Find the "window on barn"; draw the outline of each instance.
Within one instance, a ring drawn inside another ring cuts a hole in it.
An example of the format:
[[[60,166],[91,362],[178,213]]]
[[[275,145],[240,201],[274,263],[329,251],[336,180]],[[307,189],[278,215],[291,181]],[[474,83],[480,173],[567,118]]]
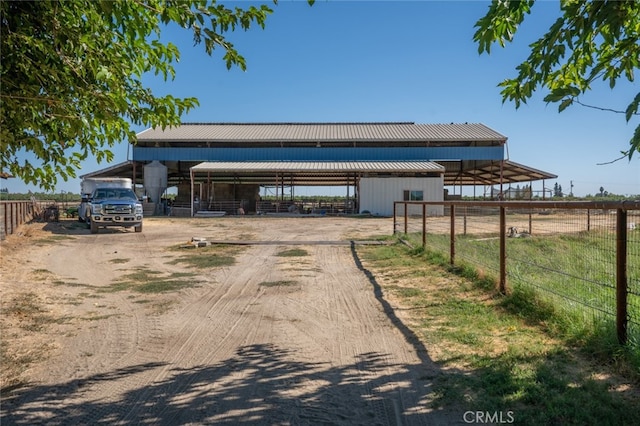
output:
[[[405,190],[404,193],[404,201],[423,201],[423,191],[419,190],[420,191],[414,190]]]

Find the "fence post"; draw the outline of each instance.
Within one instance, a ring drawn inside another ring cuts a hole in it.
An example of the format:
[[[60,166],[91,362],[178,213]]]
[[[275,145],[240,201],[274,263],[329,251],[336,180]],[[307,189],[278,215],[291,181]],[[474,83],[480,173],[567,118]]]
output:
[[[463,235],[467,236],[467,206],[464,207],[463,220]]]
[[[393,213],[393,234],[394,236],[396,232],[397,222],[397,202],[394,202]]]
[[[13,234],[17,228],[19,224],[18,219],[17,209],[17,205],[15,202],[11,202],[11,233]]]
[[[408,205],[405,201],[404,206],[404,234],[407,234],[408,232]]]
[[[500,253],[499,257],[500,267],[499,290],[501,294],[506,294],[506,215],[505,210],[507,209],[503,206],[500,206]]]
[[[450,258],[450,264],[454,266],[455,260],[455,205],[452,204],[450,207]]]
[[[4,203],[2,203],[3,214],[4,222],[4,226],[3,239],[7,237],[9,234],[9,213],[7,208],[8,204]]]
[[[627,211],[618,207],[616,222],[616,321],[617,335],[619,343],[623,345],[627,343],[627,325],[628,320],[627,303],[627,215]]]
[[[422,245],[423,249],[426,248],[426,204],[423,203],[422,206]]]

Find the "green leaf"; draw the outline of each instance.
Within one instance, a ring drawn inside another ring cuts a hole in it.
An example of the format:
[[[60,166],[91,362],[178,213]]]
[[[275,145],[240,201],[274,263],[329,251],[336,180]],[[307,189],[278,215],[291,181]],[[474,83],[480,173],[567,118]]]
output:
[[[566,98],[568,99],[564,99],[560,104],[558,108],[558,111],[561,112],[563,111],[568,107],[572,105],[574,100],[573,98]]]
[[[544,98],[544,102],[559,102],[559,113],[575,104],[578,96],[590,90],[593,81],[603,79],[612,90],[621,77],[633,82],[635,72],[640,66],[640,8],[637,1],[572,1],[560,1],[560,15],[543,35],[530,45],[530,53],[526,61],[516,67],[517,76],[500,82],[502,102],[512,101],[517,109],[539,90],[547,90],[548,94]],[[504,45],[513,38],[525,15],[530,13],[533,1],[522,1],[494,0],[485,15],[476,22],[474,40],[478,45],[478,53],[489,53],[493,43]],[[640,93],[623,112],[601,107],[601,109],[624,114],[627,121],[639,112]],[[638,150],[640,137],[637,130],[631,141],[632,148],[629,153],[629,158]]]
[[[636,128],[633,136],[629,142],[631,146],[631,148],[629,151],[628,156],[629,160],[631,160],[635,151],[636,151],[640,152],[640,125],[636,127]]]
[[[147,73],[161,75],[165,80],[176,77],[172,63],[179,60],[180,53],[175,45],[162,42],[161,31],[172,23],[193,33],[196,44],[204,41],[204,52],[210,55],[215,47],[221,47],[225,53],[223,59],[229,68],[235,65],[246,70],[246,61],[223,34],[239,25],[246,29],[254,25],[264,26],[267,18],[272,12],[266,5],[229,9],[218,3],[201,0],[166,1],[162,0],[134,1],[36,1],[30,2],[0,1],[0,33],[2,102],[0,106],[0,167],[26,182],[52,190],[59,177],[64,179],[74,175],[74,171],[90,153],[100,161],[112,161],[114,157],[109,148],[122,141],[135,142],[136,137],[131,125],[165,126],[178,124],[182,115],[199,104],[196,98],[177,99],[171,96],[158,97],[142,85],[141,78]],[[33,163],[19,158],[26,150],[34,156]]]
[[[632,116],[638,113],[638,111],[640,103],[640,91],[635,97],[631,103],[630,103],[625,112],[625,116],[627,123],[632,117]]]

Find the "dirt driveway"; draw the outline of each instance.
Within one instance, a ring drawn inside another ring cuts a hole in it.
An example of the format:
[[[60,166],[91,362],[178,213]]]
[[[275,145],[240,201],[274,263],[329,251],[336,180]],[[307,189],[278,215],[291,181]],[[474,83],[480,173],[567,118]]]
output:
[[[460,423],[461,413],[434,412],[427,407],[432,394],[432,379],[439,373],[424,347],[398,319],[381,295],[374,276],[360,262],[355,245],[349,243],[392,233],[392,219],[235,217],[203,219],[151,218],[145,221],[143,233],[116,229],[94,234],[72,222],[27,225],[2,244],[1,282],[3,315],[3,344],[11,348],[11,357],[32,357],[30,368],[20,374],[25,387],[4,383],[1,424],[110,424],[182,425],[187,424],[324,424],[367,425]],[[213,267],[195,267],[179,260],[202,249],[177,249],[193,237],[224,241],[254,241],[250,245],[234,246],[235,263]],[[152,285],[154,281],[177,284],[172,291],[136,291],[129,282],[136,277]],[[41,321],[27,320],[29,306]]]

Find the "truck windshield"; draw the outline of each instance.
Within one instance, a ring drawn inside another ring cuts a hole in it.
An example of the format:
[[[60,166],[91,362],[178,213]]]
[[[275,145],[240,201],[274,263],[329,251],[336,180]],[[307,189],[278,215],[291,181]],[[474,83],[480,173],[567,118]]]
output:
[[[137,200],[135,193],[130,189],[126,189],[109,188],[105,189],[98,189],[94,192],[93,199],[114,199],[133,200]]]

